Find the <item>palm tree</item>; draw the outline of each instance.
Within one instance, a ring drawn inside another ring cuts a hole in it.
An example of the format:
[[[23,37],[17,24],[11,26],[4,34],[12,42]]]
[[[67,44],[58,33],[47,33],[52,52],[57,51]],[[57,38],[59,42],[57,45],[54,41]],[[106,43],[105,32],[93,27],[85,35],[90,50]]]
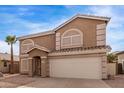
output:
[[[107,59],[109,63],[116,62],[117,60],[117,56],[114,54],[110,53],[107,55]]]
[[[16,43],[17,40],[15,35],[8,35],[5,40],[5,42],[9,43],[7,44],[11,46],[10,50],[11,52],[11,60],[10,69],[10,73],[13,74],[14,73],[13,62],[14,61],[13,58],[13,44]]]

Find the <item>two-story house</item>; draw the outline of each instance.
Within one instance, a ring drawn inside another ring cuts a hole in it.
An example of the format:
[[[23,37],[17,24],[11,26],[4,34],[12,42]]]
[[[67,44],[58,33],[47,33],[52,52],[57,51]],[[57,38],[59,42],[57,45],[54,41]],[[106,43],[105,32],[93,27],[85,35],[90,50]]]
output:
[[[107,62],[106,53],[111,49],[110,47],[106,45],[106,26],[110,19],[109,17],[105,17],[88,15],[82,15],[78,14],[56,28],[50,31],[43,32],[35,34],[24,36],[18,38],[20,42],[20,73],[23,74],[27,74],[30,76],[52,77],[77,78],[100,79],[106,79],[107,77]]]

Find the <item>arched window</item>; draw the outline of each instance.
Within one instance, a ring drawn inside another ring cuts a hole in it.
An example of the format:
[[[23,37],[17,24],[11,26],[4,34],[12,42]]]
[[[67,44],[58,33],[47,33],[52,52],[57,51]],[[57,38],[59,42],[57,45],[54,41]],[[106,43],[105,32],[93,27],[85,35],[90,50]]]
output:
[[[83,42],[83,33],[78,29],[70,29],[66,31],[65,31],[61,37],[61,47],[64,48],[75,47],[76,46],[77,47],[82,46]]]
[[[21,46],[21,53],[25,53],[34,46],[34,44],[33,40],[29,39],[22,41]]]

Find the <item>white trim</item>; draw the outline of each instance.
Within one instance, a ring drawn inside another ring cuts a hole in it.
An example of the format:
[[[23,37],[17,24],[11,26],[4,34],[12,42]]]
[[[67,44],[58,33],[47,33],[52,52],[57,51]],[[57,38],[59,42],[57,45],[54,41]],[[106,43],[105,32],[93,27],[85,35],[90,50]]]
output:
[[[30,45],[35,45],[31,43],[29,43],[25,44],[21,45],[21,46]]]
[[[41,56],[40,58],[42,59],[43,58],[47,58],[47,56]]]
[[[56,45],[55,43],[56,47],[56,50],[60,50],[60,39],[61,41],[60,37],[60,33],[56,33],[55,38],[56,38],[55,41]]]
[[[25,39],[27,40],[23,40],[21,44],[21,53],[25,53],[29,50],[29,46],[34,46],[34,41],[31,39]],[[30,43],[25,43],[25,44],[23,43],[27,41],[30,41]],[[25,49],[24,51],[23,47],[27,47],[26,51]]]
[[[49,52],[51,51],[46,48],[38,45],[34,45],[34,47],[27,51],[27,53],[31,51],[36,48],[37,49],[42,50],[48,52]]]
[[[41,60],[41,63],[47,63],[43,60]]]
[[[34,46],[34,41],[31,39],[25,39],[27,40],[23,40],[21,44],[21,46],[33,44]],[[26,41],[31,41],[33,43],[22,44]]]
[[[75,37],[79,36],[82,37],[79,35],[74,35],[72,36],[63,37],[62,40],[63,43],[63,39],[66,38],[71,38],[71,42],[70,40],[71,44],[68,44],[64,45],[61,43],[62,48],[66,46],[75,46],[73,45],[79,46],[77,44],[73,44],[72,42],[72,38]],[[79,45],[82,45],[82,39],[80,43]]]
[[[122,69],[124,72],[124,59],[121,60],[122,65]]]
[[[20,68],[21,68],[21,72],[23,72],[23,71],[29,71],[29,62],[27,58],[23,58],[23,59],[21,59],[21,65],[20,65],[21,67]],[[23,63],[24,62],[24,60],[27,62],[26,65],[27,65],[27,68],[24,69],[22,66],[24,65]],[[23,64],[23,65],[22,64]]]
[[[61,36],[61,48],[65,48],[65,46],[68,46],[66,47],[70,46],[70,47],[75,45],[76,44],[72,44],[72,38],[78,36],[80,36],[81,41],[79,45],[79,46],[82,45],[83,45],[83,32],[82,31],[78,29],[72,28],[73,29],[66,30]],[[71,40],[71,46],[69,43],[68,45],[63,45],[63,39],[65,38],[69,38],[70,36]],[[65,34],[71,31],[76,31],[80,34],[77,35],[67,36],[64,37]]]
[[[28,58],[29,60],[34,58],[31,57]]]
[[[103,45],[107,45],[106,44],[105,40],[97,40],[97,46]]]
[[[78,34],[79,35],[67,36],[61,38],[66,38],[71,37],[82,36]]]
[[[105,23],[103,24],[98,24],[96,27],[97,30],[104,29],[106,29],[106,24]]]
[[[21,54],[22,53],[26,53],[29,49],[28,45],[29,46],[32,46],[30,45],[34,46],[31,44],[32,43],[28,44],[25,44],[21,46]],[[23,50],[22,48],[26,46],[27,47],[28,47],[27,50]]]
[[[28,57],[30,55],[28,54],[24,54],[20,55],[20,57]]]
[[[41,36],[53,34],[55,34],[55,32],[53,31],[48,31],[44,32],[33,34],[23,36],[16,38],[19,40],[31,38]]]
[[[70,29],[65,31],[62,35],[62,37],[67,33],[70,31],[74,30],[75,31],[79,32],[81,36],[83,34],[82,31],[76,28],[72,28]]]
[[[106,43],[106,24],[98,24],[96,27],[97,30],[96,33],[97,46],[101,45],[105,45]],[[100,33],[100,31],[101,31],[101,32]]]
[[[78,15],[78,17],[90,19],[101,20],[105,21],[109,21],[111,19],[108,17],[104,17],[91,15]]]
[[[101,35],[104,34],[105,35],[106,30],[104,29],[100,30],[97,30],[97,35]]]

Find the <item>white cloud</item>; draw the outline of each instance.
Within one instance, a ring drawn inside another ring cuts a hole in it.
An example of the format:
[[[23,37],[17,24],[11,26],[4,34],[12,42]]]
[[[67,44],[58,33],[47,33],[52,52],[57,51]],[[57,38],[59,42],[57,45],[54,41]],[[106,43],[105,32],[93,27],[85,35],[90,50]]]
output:
[[[50,23],[48,22],[40,21],[42,22],[32,22],[28,20],[23,19],[17,16],[17,15],[5,13],[3,15],[3,12],[0,16],[0,17],[2,21],[1,23],[3,24],[3,23],[8,25],[9,24],[11,25],[11,29],[8,29],[8,32],[6,29],[6,33],[9,34],[16,34],[20,36],[20,35],[24,35],[20,33],[24,33],[26,36],[26,34],[30,34],[39,32],[51,30],[55,28],[59,25],[66,21],[67,19],[68,21],[68,17],[62,16],[61,19],[59,19]]]
[[[0,15],[2,22],[0,23],[4,24],[8,24],[6,25],[6,27],[10,25],[8,25],[9,23],[11,25],[10,29],[6,30],[6,34],[16,34],[20,36],[20,35],[29,34],[36,33],[40,31],[41,32],[44,30],[48,30],[50,26],[49,25],[48,27],[49,23],[40,22],[38,23],[34,22],[36,23],[29,21],[28,21],[18,17],[18,16],[13,14],[9,14],[5,13],[7,14],[2,14]]]
[[[65,8],[70,9],[76,8],[78,5],[64,5]]]
[[[6,30],[6,35],[11,35],[9,34],[15,35],[16,33],[17,37],[19,36],[26,35],[34,33],[38,33],[39,32],[51,30],[67,20],[67,18],[63,17],[61,17],[61,19],[54,21],[52,22],[54,23],[39,22],[40,23],[32,22],[19,18],[18,16],[11,14],[6,14],[8,13],[0,15],[1,18],[2,16],[2,20],[5,20],[1,23],[9,24],[14,27],[10,27],[12,28],[7,30],[9,31]],[[0,52],[6,53],[4,52],[10,53],[10,47],[7,43],[2,40],[0,40]],[[15,45],[14,43],[14,54],[17,54],[18,56],[19,52],[19,45],[18,41]]]
[[[57,27],[63,23],[68,20],[68,17],[65,18],[64,16],[62,17],[61,18],[61,19],[54,21],[51,23],[42,23],[44,22],[40,23],[27,23],[27,27],[31,28],[30,29],[29,34],[41,32],[46,31],[52,30]]]
[[[8,45],[5,41],[1,40],[0,41],[0,52],[5,53],[9,53],[10,55],[10,45]],[[19,50],[18,41],[17,43],[13,45],[14,56],[15,55],[19,55]]]
[[[122,12],[118,12],[124,9],[124,7],[114,6],[91,6],[93,7],[89,7],[88,10],[88,11],[92,12],[90,13],[98,16],[106,16],[111,17],[111,19],[109,23],[108,22],[107,33],[107,44],[109,44],[113,49],[114,50],[122,50],[124,49],[122,45],[124,45],[124,43],[121,41],[124,40],[124,35],[123,37],[124,33],[123,28],[124,23],[124,19],[121,17],[124,16],[124,14]]]
[[[17,12],[16,10],[18,16],[19,15],[21,16],[26,15],[34,15],[34,12],[30,10],[32,10],[32,9],[31,5],[30,7],[23,6],[19,6],[21,7],[17,7]]]
[[[21,7],[17,8],[17,9],[22,12],[29,11],[29,8]]]
[[[122,15],[124,15],[122,12],[121,14],[116,12],[120,11],[119,8],[120,10],[119,6],[118,8],[114,6],[92,6],[94,7],[90,7],[89,9],[93,14],[99,16],[97,15],[102,16],[106,16],[111,17],[111,19],[109,23],[109,26],[113,28],[118,27],[122,27],[122,24],[120,24],[120,22],[123,23],[124,25],[123,21],[124,23],[124,19],[122,19]],[[122,7],[123,8],[124,10],[124,7]]]
[[[89,6],[86,13],[86,10],[84,13],[92,14],[102,16],[107,16],[112,18],[108,24],[107,31],[107,44],[112,45],[110,46],[114,49],[112,50],[117,50],[124,49],[123,47],[124,43],[123,44],[122,39],[124,42],[124,33],[123,29],[124,23],[124,19],[122,17],[124,16],[123,12],[119,12],[119,11],[124,10],[124,8],[122,5],[121,7],[119,6]],[[19,36],[40,32],[54,29],[56,27],[67,20],[68,20],[69,17],[65,16],[67,17],[64,16],[57,20],[52,22],[53,23],[43,22],[34,22],[28,21],[18,17],[17,15],[9,14],[1,14],[0,16],[3,24],[4,23],[13,25],[13,28],[8,30],[7,34],[17,34]],[[4,41],[0,41],[0,44],[2,44],[2,46],[0,46],[1,51],[6,52],[4,51],[9,51],[8,48],[9,47]],[[21,11],[25,13],[25,11],[29,11],[29,10],[24,8],[20,8],[20,12]],[[77,6],[64,6],[67,7],[68,9],[72,9]],[[18,48],[18,44],[15,44],[15,49]],[[17,52],[18,54],[18,50],[14,50],[16,54]]]
[[[10,54],[10,48],[6,42],[1,40],[0,41],[0,52],[7,52],[8,53],[9,52]]]

